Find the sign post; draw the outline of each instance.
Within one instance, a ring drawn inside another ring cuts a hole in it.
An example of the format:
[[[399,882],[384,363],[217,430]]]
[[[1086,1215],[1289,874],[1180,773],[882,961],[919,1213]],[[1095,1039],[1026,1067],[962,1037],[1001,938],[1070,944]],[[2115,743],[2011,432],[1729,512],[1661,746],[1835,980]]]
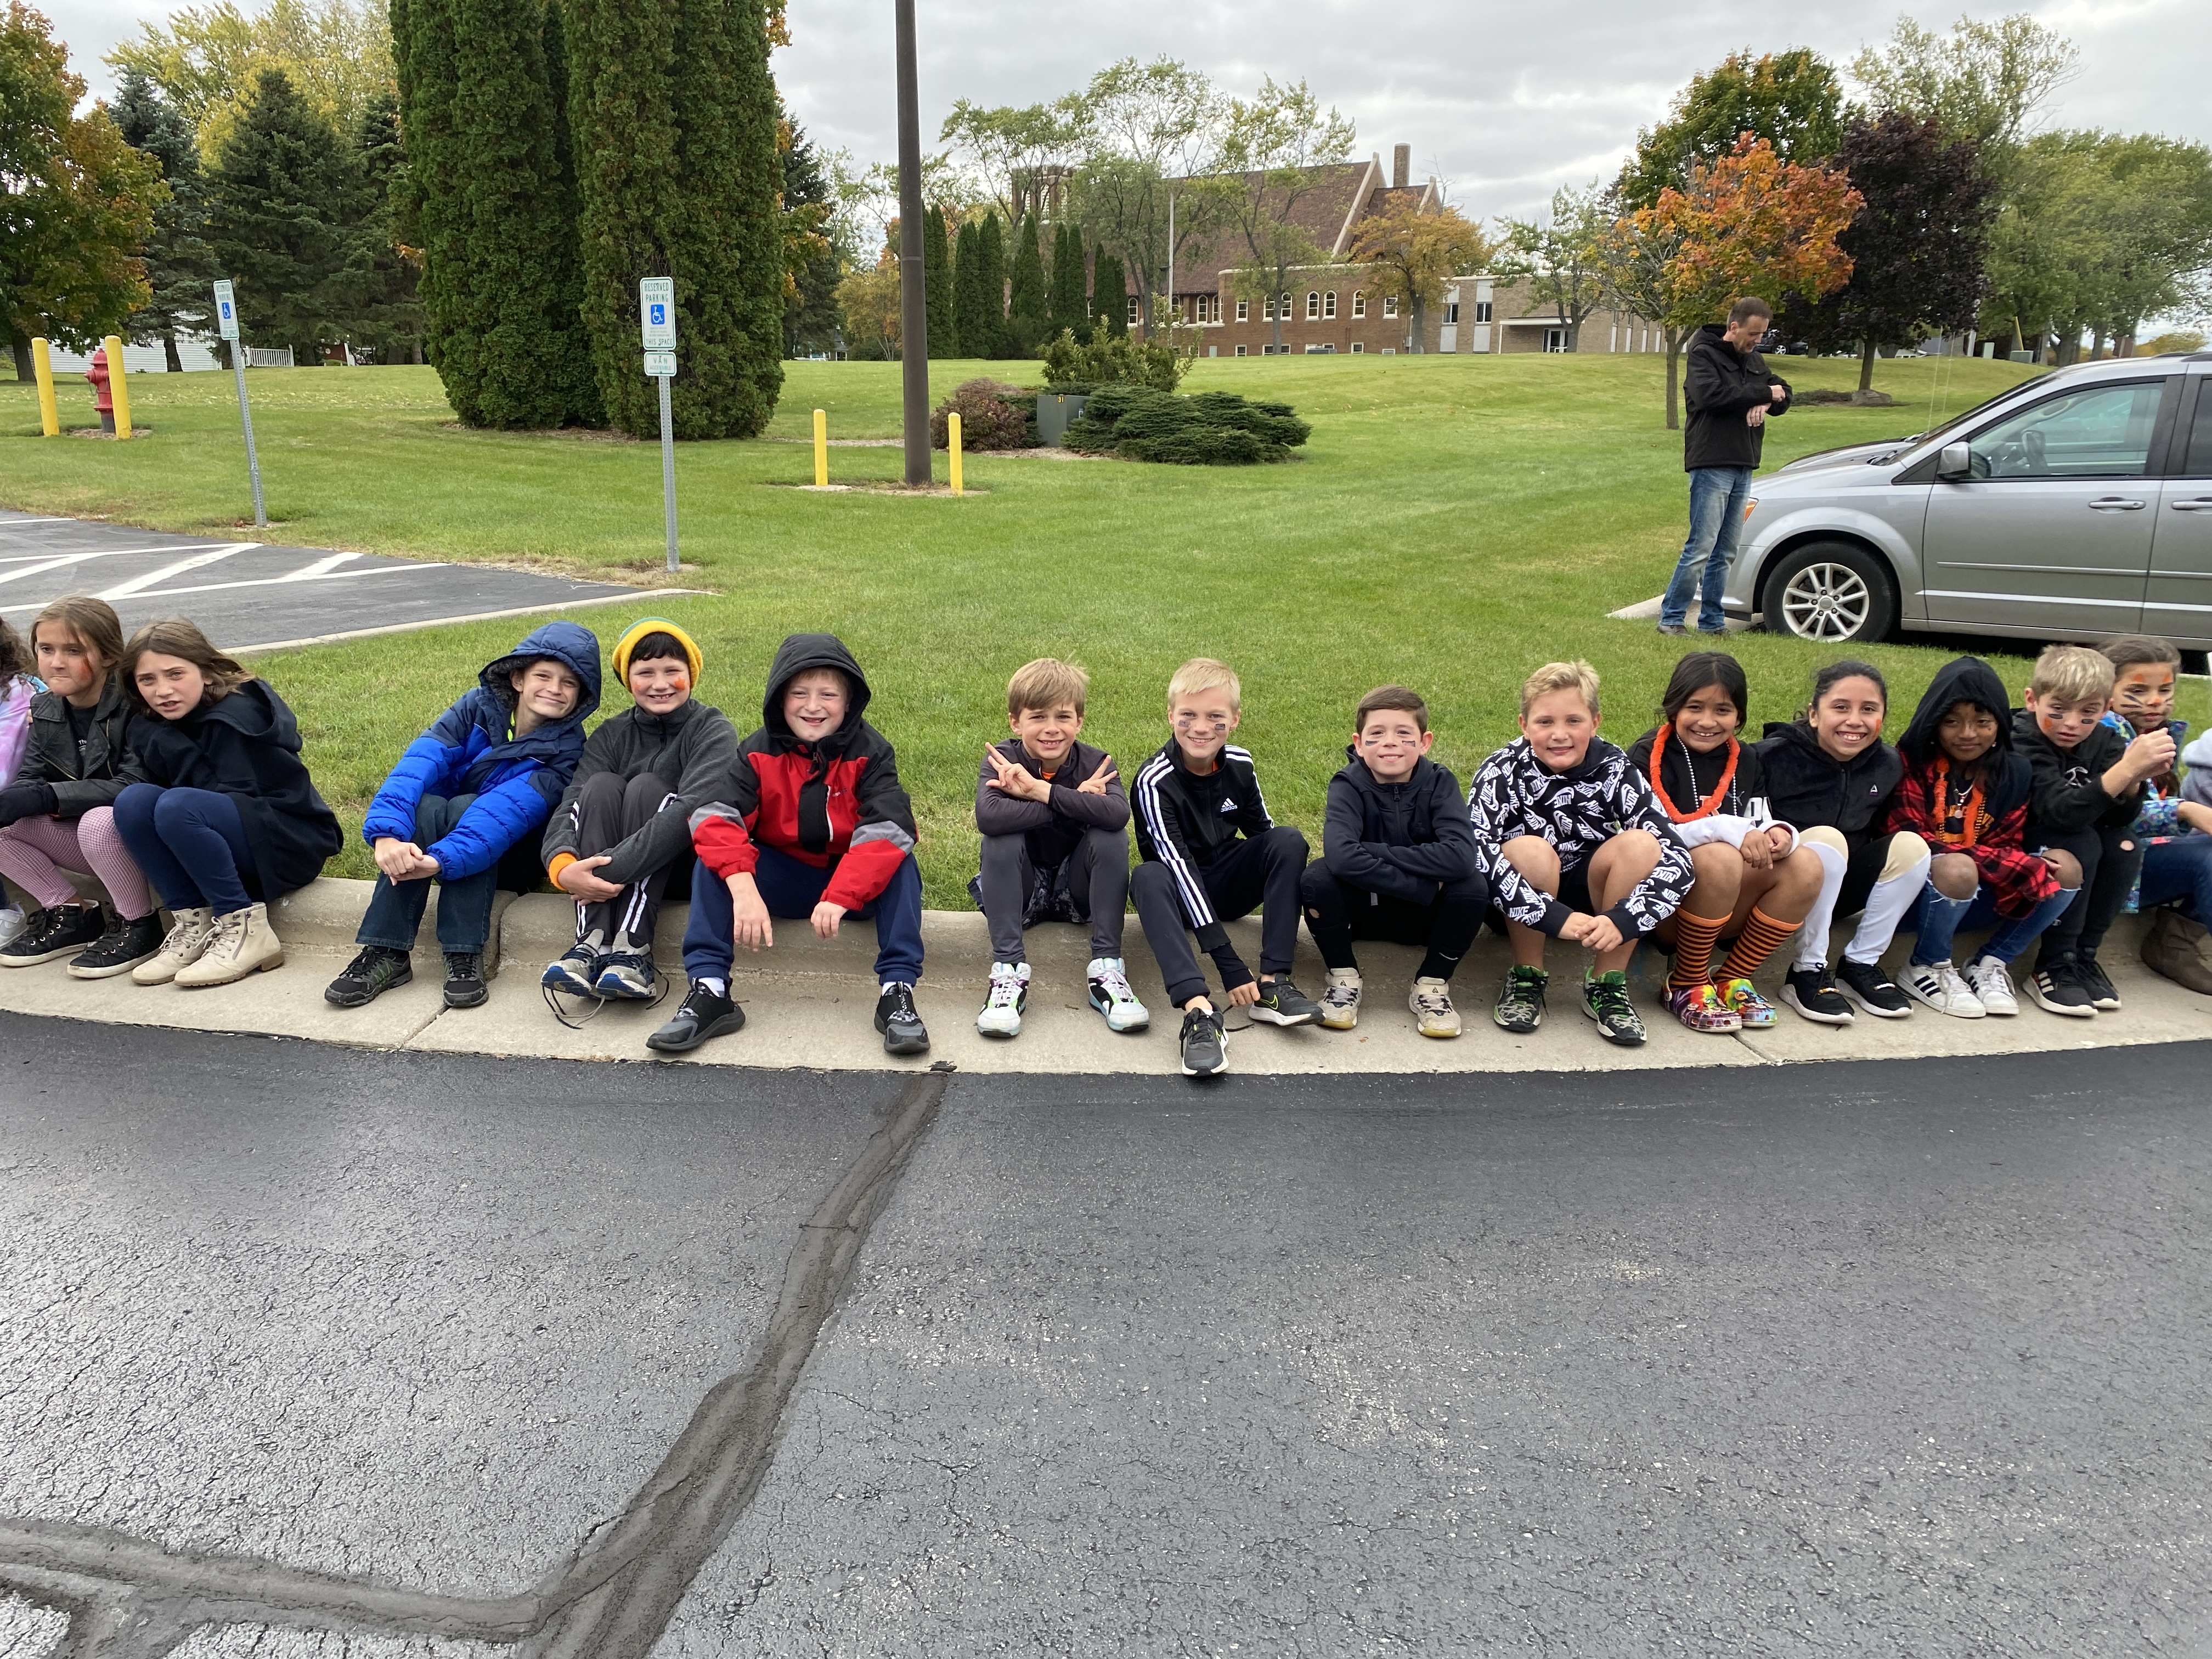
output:
[[[640,284],[641,324],[646,374],[657,380],[663,471],[666,568],[672,574],[679,568],[670,381],[676,373],[676,330],[672,277],[642,278]]]
[[[233,282],[227,279],[216,281],[213,286],[220,337],[229,344],[249,470],[256,526],[267,527],[267,520],[262,477],[258,466],[244,369],[244,349],[240,343]]]

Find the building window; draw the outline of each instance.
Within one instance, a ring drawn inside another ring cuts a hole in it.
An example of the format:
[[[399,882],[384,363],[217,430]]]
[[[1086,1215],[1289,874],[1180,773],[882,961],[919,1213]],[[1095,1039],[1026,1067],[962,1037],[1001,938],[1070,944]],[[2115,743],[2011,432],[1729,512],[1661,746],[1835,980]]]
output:
[[[1354,319],[1364,319],[1366,315],[1366,297],[1364,291],[1355,291],[1352,296],[1352,314]]]
[[[1492,301],[1489,300],[1478,300],[1475,303],[1475,314],[1474,320],[1479,324],[1489,324],[1492,319]]]
[[[1322,316],[1326,319],[1334,319],[1337,313],[1337,297],[1334,291],[1328,291],[1323,297]]]
[[[1240,299],[1236,303],[1236,319],[1239,324],[1249,321],[1249,301],[1246,299]]]
[[[1547,353],[1565,353],[1566,349],[1565,331],[1563,328],[1549,328],[1545,331],[1543,349]]]
[[[1294,307],[1293,295],[1286,291],[1280,296],[1279,314],[1282,319],[1285,321],[1291,320],[1293,315]]]
[[[1381,349],[1381,355],[1396,355],[1395,348],[1387,346]]]
[[[1308,319],[1318,319],[1320,313],[1320,295],[1318,291],[1310,291],[1306,297],[1306,316]]]
[[[1350,352],[1354,355],[1364,355],[1364,343],[1355,341],[1350,344]]]
[[[1127,305],[1127,322],[1132,325],[1138,325],[1141,321],[1140,302],[1138,297],[1133,295],[1128,298]]]
[[[1241,343],[1236,346],[1234,355],[1238,357],[1247,356],[1247,347]]]
[[[1456,300],[1447,303],[1443,322],[1448,325],[1456,325],[1460,320],[1460,304]]]
[[[1272,295],[1266,297],[1263,301],[1264,315],[1263,319],[1269,322],[1275,320],[1277,313],[1277,307],[1275,299]]]
[[[1395,318],[1398,314],[1398,301],[1395,296],[1386,295],[1383,301],[1383,317],[1388,318]]]

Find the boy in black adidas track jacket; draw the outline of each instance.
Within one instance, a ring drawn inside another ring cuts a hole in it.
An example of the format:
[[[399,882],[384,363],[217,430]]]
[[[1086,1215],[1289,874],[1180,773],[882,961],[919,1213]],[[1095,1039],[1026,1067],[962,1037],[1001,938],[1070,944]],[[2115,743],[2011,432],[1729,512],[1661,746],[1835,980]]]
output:
[[[1178,1009],[1212,1008],[1206,981],[1188,935],[1212,958],[1230,1005],[1253,1006],[1255,1017],[1304,1024],[1314,1014],[1287,1020],[1267,1012],[1279,994],[1297,994],[1290,981],[1300,913],[1299,882],[1309,854],[1299,830],[1272,823],[1249,751],[1226,743],[1238,720],[1239,691],[1234,675],[1219,664],[1200,659],[1179,670],[1170,688],[1170,713],[1176,736],[1140,767],[1130,793],[1140,862],[1132,875],[1129,889],[1147,940],[1160,967],[1169,998]],[[1237,954],[1223,924],[1264,906],[1259,979]]]

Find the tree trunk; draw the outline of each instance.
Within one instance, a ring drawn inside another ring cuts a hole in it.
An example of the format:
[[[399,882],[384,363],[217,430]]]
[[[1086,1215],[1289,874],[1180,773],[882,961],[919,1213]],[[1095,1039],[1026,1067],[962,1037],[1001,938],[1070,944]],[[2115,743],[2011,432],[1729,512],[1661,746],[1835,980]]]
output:
[[[1416,294],[1411,307],[1412,323],[1408,348],[1409,355],[1420,355],[1425,349],[1425,302]]]
[[[165,362],[167,373],[183,373],[176,332],[173,328],[163,335]]]
[[[33,359],[29,337],[11,331],[10,340],[15,371],[19,382],[30,383],[35,380],[35,368]]]
[[[1680,331],[1669,329],[1665,331],[1664,342],[1667,356],[1666,369],[1666,427],[1669,431],[1680,429],[1678,409],[1680,349],[1683,336]]]
[[[2106,339],[2105,331],[2100,325],[2094,331],[2091,350],[2091,361],[2097,361],[2104,356]]]
[[[1863,343],[1858,388],[1859,392],[1864,393],[1871,390],[1877,347],[1871,339]]]
[[[1565,351],[1569,354],[1579,353],[1579,337],[1582,323],[1579,319],[1566,322],[1564,333]]]

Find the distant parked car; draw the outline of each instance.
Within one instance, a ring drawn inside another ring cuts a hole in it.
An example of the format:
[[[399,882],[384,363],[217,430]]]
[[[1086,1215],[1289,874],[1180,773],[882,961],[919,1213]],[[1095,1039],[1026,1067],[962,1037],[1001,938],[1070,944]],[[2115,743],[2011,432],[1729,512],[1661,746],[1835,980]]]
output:
[[[1833,644],[1885,638],[1897,629],[2091,641],[2124,630],[2160,635],[2191,650],[2212,647],[2212,352],[2087,363],[2027,380],[1923,434],[1810,455],[1756,480],[1723,605],[1731,616],[1762,616],[1768,629]]]
[[[1808,356],[1812,355],[1812,349],[1808,342],[1799,340],[1790,343],[1782,349],[1784,355],[1795,356]]]

